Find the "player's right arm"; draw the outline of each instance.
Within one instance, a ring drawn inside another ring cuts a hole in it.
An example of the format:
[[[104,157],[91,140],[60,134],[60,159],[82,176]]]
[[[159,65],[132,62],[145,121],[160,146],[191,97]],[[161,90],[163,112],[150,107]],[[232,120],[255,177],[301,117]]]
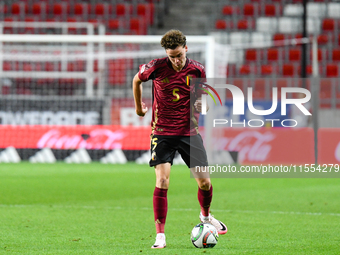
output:
[[[137,115],[142,116],[144,116],[148,110],[148,109],[145,104],[145,103],[142,102],[142,82],[139,77],[137,72],[133,79],[133,91],[135,106],[135,108]]]

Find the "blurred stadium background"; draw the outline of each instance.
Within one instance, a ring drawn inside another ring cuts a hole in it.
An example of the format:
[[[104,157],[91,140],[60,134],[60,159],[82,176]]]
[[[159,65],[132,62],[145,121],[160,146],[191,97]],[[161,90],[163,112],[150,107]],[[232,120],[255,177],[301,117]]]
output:
[[[148,163],[148,156],[151,112],[143,119],[135,115],[131,84],[139,65],[166,56],[159,43],[162,34],[172,28],[181,29],[188,37],[189,52],[188,56],[205,64],[210,77],[228,78],[228,83],[238,85],[244,92],[250,85],[254,90],[254,99],[259,107],[265,108],[271,101],[271,87],[307,87],[315,96],[311,106],[313,113],[312,120],[301,119],[302,128],[229,129],[221,138],[220,150],[239,151],[238,163],[257,164],[264,163],[287,164],[311,163],[318,159],[319,163],[340,163],[340,79],[340,2],[324,0],[308,1],[304,13],[304,5],[302,0],[216,0],[212,1],[166,0],[66,0],[62,1],[46,0],[4,1],[0,5],[0,162],[17,162],[24,159],[33,162],[52,162],[65,160],[70,163],[84,163],[95,161],[106,163],[124,163],[128,161]],[[151,107],[151,82],[144,86],[144,101]],[[312,45],[316,45],[317,65],[313,64],[313,54]],[[230,95],[226,94],[225,108],[230,107]],[[213,55],[209,54],[211,49],[210,38],[214,38]],[[312,78],[318,82],[316,88],[311,88]],[[306,13],[306,30],[302,19]],[[291,118],[295,112],[292,108],[289,113]]]

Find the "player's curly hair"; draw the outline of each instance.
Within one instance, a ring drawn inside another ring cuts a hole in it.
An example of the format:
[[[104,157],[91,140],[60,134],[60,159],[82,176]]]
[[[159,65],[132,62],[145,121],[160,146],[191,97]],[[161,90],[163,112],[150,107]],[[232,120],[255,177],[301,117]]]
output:
[[[185,47],[186,45],[186,37],[181,31],[172,29],[173,30],[170,30],[166,33],[163,36],[161,40],[161,46],[166,49],[170,49],[174,50],[175,49],[179,46],[181,46]]]

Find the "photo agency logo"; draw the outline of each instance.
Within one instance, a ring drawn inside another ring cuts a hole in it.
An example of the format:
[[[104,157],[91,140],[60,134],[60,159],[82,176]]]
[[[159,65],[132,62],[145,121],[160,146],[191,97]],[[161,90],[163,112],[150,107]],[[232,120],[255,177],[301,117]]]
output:
[[[199,89],[200,89],[207,93],[206,94],[202,94],[202,106],[201,113],[202,115],[206,115],[207,111],[207,95],[208,94],[211,97],[215,104],[216,106],[217,104],[217,103],[213,95],[208,89],[209,89],[214,92],[218,99],[221,105],[222,106],[223,106],[222,101],[219,95],[215,89],[209,85],[207,84],[202,84],[205,88],[200,87]]]
[[[201,98],[202,102],[202,106],[201,113],[202,115],[206,115],[207,111],[207,95],[209,95],[212,99],[213,100],[215,105],[217,105],[216,99],[215,98],[212,93],[207,89],[209,89],[214,92],[214,93],[219,101],[221,106],[223,106],[222,101],[217,91],[211,86],[207,84],[200,79],[194,82],[195,85],[198,85],[197,88],[205,92],[207,94],[202,94]],[[193,77],[187,76],[187,85],[190,85],[192,78]]]
[[[206,83],[198,82],[200,89],[206,92],[202,96],[202,108],[201,115],[207,115],[207,96],[209,95],[217,106],[216,100],[210,91],[209,93],[208,89],[215,93],[219,100],[222,107],[228,107],[229,117],[229,119],[219,115],[213,118],[213,127],[283,127],[297,127],[302,118],[307,118],[312,115],[309,110],[310,106],[311,94],[308,89],[299,87],[282,87],[280,93],[280,98],[278,95],[278,87],[271,87],[271,99],[259,101],[253,98],[253,87],[248,87],[246,91],[246,97],[241,89],[235,85],[229,84],[216,84],[209,82],[209,84],[213,84],[215,85],[209,85]],[[223,93],[230,92],[232,100],[227,100],[223,106],[220,96],[215,89],[219,89],[219,93],[223,88]]]

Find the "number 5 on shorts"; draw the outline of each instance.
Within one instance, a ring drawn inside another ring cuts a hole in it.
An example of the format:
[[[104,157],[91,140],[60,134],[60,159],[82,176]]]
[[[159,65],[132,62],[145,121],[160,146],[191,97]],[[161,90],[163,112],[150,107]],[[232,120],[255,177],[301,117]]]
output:
[[[159,139],[157,138],[153,138],[152,141],[152,146],[153,144],[152,151],[154,151],[157,145],[157,142],[155,142]]]

